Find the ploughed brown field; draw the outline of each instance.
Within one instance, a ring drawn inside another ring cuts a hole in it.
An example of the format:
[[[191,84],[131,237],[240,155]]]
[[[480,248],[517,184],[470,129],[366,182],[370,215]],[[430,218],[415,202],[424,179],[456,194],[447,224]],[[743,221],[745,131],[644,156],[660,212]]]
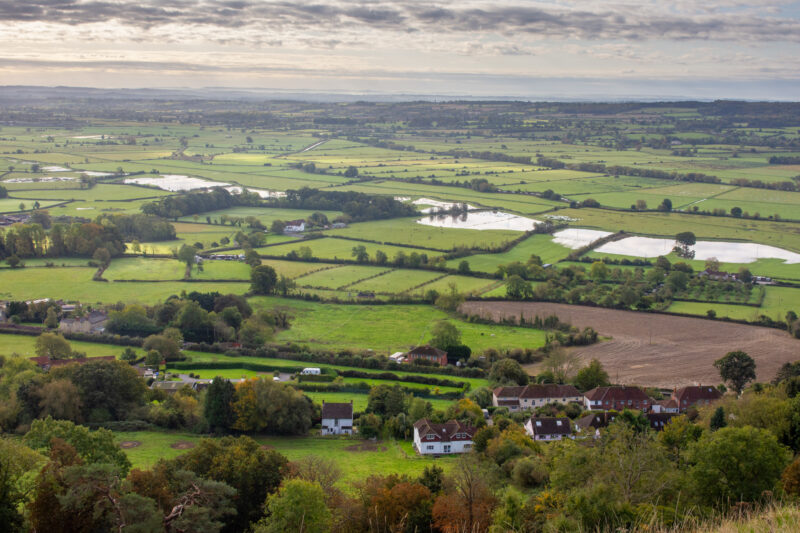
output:
[[[782,330],[702,319],[541,302],[489,302],[469,301],[460,306],[463,312],[497,320],[503,317],[519,318],[522,313],[526,320],[556,314],[560,319],[580,328],[590,326],[603,336],[612,338],[590,346],[571,348],[586,361],[596,357],[603,365],[614,383],[664,387],[683,386],[697,383],[718,384],[721,380],[713,362],[730,351],[744,350],[756,361],[757,380],[764,382],[772,380],[782,363],[800,360],[800,340],[794,339]]]

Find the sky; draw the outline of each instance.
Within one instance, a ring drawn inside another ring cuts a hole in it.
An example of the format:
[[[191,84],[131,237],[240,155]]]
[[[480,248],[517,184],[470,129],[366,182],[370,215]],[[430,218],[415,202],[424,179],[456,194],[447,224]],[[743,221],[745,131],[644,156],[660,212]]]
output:
[[[544,2],[525,0],[383,0],[255,1],[251,0],[0,0],[0,85],[85,86],[108,88],[185,88],[224,87],[299,92],[576,99],[641,98],[737,98],[777,100],[800,100],[800,1],[714,0],[633,1],[567,0]]]

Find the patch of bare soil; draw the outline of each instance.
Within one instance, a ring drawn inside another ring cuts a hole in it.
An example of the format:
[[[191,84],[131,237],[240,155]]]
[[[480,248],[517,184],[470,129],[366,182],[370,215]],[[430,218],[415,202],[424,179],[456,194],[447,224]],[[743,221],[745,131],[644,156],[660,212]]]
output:
[[[360,443],[359,443],[348,446],[344,448],[347,451],[358,453],[359,452],[374,452],[380,450],[385,451],[388,449],[384,446],[379,447],[379,443],[370,441],[365,441]]]
[[[194,448],[196,445],[195,443],[187,441],[177,441],[179,442],[172,443],[170,446],[171,448],[179,450],[185,450]]]
[[[463,312],[497,320],[503,317],[515,318],[523,314],[528,319],[556,314],[560,319],[580,328],[592,327],[602,335],[612,339],[589,346],[571,348],[586,361],[596,358],[603,364],[613,382],[663,387],[685,386],[697,383],[716,384],[722,380],[712,363],[730,351],[743,350],[755,360],[758,381],[772,380],[782,364],[800,359],[800,343],[783,330],[703,319],[541,302],[486,302],[470,301],[460,306]]]
[[[141,441],[123,441],[118,445],[123,449],[129,449],[137,447],[141,445]]]

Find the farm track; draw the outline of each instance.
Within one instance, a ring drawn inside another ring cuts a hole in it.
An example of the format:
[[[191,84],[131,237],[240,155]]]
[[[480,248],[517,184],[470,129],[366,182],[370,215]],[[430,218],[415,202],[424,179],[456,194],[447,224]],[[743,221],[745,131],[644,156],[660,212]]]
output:
[[[528,319],[556,314],[561,319],[578,327],[592,327],[602,335],[612,339],[589,346],[572,348],[585,362],[595,357],[603,364],[613,382],[651,386],[670,387],[701,383],[718,384],[721,378],[712,363],[729,351],[744,350],[756,360],[757,380],[764,382],[772,380],[781,364],[800,359],[800,343],[782,330],[704,319],[540,302],[486,302],[472,301],[461,304],[461,312],[499,319],[503,317],[517,318],[522,314]]]

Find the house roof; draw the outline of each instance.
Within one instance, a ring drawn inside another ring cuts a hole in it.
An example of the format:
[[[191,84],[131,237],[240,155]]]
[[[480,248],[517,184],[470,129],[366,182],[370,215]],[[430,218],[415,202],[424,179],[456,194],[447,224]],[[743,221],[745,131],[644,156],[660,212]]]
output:
[[[108,316],[104,311],[91,311],[88,315],[89,322],[93,324],[104,321],[108,319]]]
[[[519,398],[526,386],[506,386],[504,387],[498,387],[493,390],[493,394],[498,398]]]
[[[626,386],[612,386],[610,387],[598,387],[587,392],[583,395],[590,401],[626,401],[630,400],[635,401],[649,401],[650,399],[644,391],[638,387]]]
[[[589,414],[577,420],[576,423],[581,429],[585,429],[589,427],[597,428],[606,427],[616,418],[616,414],[607,412],[601,412],[599,413]]]
[[[418,355],[439,357],[446,356],[447,352],[431,346],[429,345],[425,345],[421,346],[418,346],[409,351],[406,355],[412,355],[416,356]]]
[[[664,408],[668,408],[677,409],[679,406],[676,400],[672,398],[668,398],[668,399],[657,401],[656,404],[657,404]]]
[[[669,413],[648,413],[645,415],[648,420],[651,428],[656,429],[662,429],[664,425],[668,423],[676,415]]]
[[[455,420],[451,420],[443,424],[436,424],[431,422],[427,419],[419,419],[414,425],[421,439],[448,442],[455,441],[471,441],[477,429]],[[432,439],[428,439],[428,436],[434,437]]]
[[[296,219],[298,220],[293,220],[285,222],[286,227],[290,225],[293,226],[305,225],[305,220],[301,219]]]
[[[534,435],[569,435],[572,433],[570,419],[566,417],[562,417],[558,418],[554,417],[531,417],[530,424]]]
[[[352,402],[348,403],[328,403],[323,401],[321,416],[324,419],[353,419],[353,406]]]
[[[697,386],[691,386],[683,387],[675,391],[673,395],[680,405],[691,405],[699,401],[704,400],[712,401],[719,399],[722,395],[719,390],[712,386],[705,386],[699,385]]]
[[[544,384],[535,384],[526,386],[520,395],[523,398],[531,398],[535,399],[546,398],[580,397],[581,393],[572,385]]]

